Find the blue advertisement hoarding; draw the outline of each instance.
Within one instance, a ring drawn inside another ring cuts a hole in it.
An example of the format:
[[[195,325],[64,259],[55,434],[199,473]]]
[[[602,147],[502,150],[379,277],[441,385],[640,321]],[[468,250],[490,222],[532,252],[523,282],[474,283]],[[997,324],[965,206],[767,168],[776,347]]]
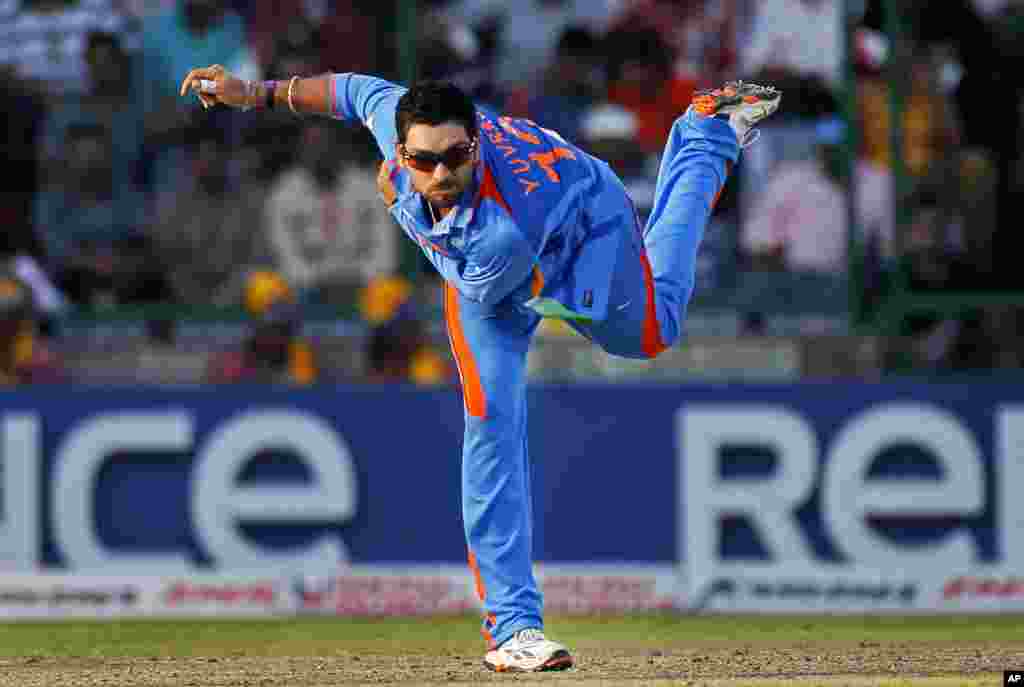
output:
[[[1024,390],[1013,384],[835,384],[800,385],[612,386],[535,387],[530,393],[530,446],[535,480],[536,558],[549,564],[677,566],[697,604],[789,603],[801,583],[807,596],[842,593],[812,586],[824,578],[855,583],[886,578],[919,579],[938,565],[953,575],[1020,569],[1024,508],[1016,506],[1009,486],[1024,480]],[[392,387],[335,388],[304,391],[249,387],[187,390],[70,389],[13,391],[0,396],[0,454],[3,515],[0,524],[0,561],[9,572],[43,570],[89,574],[182,574],[248,570],[315,573],[344,566],[461,565],[465,558],[460,512],[461,399],[455,390],[425,391]],[[896,604],[910,595],[899,585],[890,590]],[[743,601],[743,590],[759,590],[761,601]],[[789,598],[770,585],[789,585]]]

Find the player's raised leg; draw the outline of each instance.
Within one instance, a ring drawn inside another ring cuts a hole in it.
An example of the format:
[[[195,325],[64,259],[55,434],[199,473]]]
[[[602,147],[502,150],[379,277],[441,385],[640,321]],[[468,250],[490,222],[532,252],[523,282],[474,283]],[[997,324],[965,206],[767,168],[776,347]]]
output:
[[[496,671],[528,671],[562,669],[573,662],[566,648],[543,636],[542,598],[533,574],[533,530],[526,418],[526,359],[530,340],[540,317],[523,309],[506,306],[485,306],[461,296],[452,285],[445,285],[445,308],[450,340],[462,380],[465,411],[465,433],[462,469],[463,516],[471,566],[485,611],[483,633],[489,644],[484,664]]]
[[[635,256],[618,262],[610,304],[610,315],[604,321],[580,328],[583,332],[610,353],[628,357],[654,357],[680,338],[687,305],[693,292],[697,251],[713,207],[743,146],[753,141],[752,127],[773,113],[779,105],[780,93],[775,89],[733,81],[720,90],[699,93],[686,113],[675,121],[664,150],[655,192],[655,203],[642,234],[642,243],[634,243]]]

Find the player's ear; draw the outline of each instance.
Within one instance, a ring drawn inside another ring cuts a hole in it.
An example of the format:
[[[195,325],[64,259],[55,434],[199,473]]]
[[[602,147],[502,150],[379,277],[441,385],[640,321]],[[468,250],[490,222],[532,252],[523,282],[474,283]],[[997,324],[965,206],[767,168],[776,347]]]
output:
[[[396,142],[395,147],[395,160],[396,166],[403,167],[404,165],[404,161],[401,152],[401,144]]]

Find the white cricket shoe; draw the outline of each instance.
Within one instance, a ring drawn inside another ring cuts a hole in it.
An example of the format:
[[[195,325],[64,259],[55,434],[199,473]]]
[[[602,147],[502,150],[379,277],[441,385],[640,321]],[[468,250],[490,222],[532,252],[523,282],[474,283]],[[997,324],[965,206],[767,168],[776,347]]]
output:
[[[702,115],[727,117],[742,147],[747,147],[757,139],[756,132],[752,132],[753,127],[771,115],[778,109],[781,99],[781,92],[773,87],[738,81],[733,81],[725,84],[721,89],[698,91],[692,102],[692,108]]]
[[[499,648],[488,651],[484,658],[484,665],[495,672],[533,672],[563,670],[573,666],[573,660],[567,648],[559,643],[547,639],[540,629],[525,629],[515,633],[512,638],[503,643]]]

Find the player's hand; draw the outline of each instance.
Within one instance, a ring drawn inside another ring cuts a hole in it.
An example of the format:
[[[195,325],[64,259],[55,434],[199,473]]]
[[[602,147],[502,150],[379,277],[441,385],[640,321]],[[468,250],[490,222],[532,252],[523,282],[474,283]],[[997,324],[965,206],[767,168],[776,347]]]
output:
[[[392,178],[392,173],[394,169],[394,163],[385,161],[381,163],[377,177],[377,184],[378,190],[387,207],[391,207],[394,203],[397,197],[397,191]]]
[[[192,69],[181,84],[180,95],[185,98],[189,91],[195,92],[205,109],[213,105],[219,103],[230,107],[239,108],[252,105],[251,99],[252,93],[248,83],[234,76],[221,65],[212,65],[205,68]]]

